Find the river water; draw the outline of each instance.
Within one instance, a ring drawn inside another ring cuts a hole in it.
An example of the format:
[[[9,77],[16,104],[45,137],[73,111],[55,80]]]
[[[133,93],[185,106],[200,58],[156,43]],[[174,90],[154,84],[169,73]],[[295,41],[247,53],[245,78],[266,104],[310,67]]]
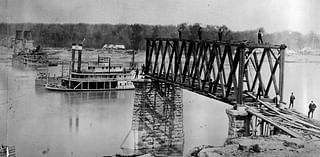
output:
[[[59,156],[75,156],[79,157],[112,155],[124,152],[119,148],[130,131],[132,123],[134,98],[135,94],[135,90],[123,91],[87,92],[72,93],[51,92],[35,85],[35,77],[38,70],[34,68],[12,63],[5,48],[1,48],[0,73],[0,144],[16,145],[16,156],[31,156],[35,157],[48,156],[54,157]],[[195,146],[202,145],[222,145],[227,137],[228,122],[225,108],[231,107],[226,104],[198,95],[183,89],[183,119],[184,141],[183,152],[186,153]],[[320,74],[320,63],[286,63],[285,80],[285,101],[287,101],[292,90],[296,97],[295,108],[299,111],[305,113],[308,111],[308,104],[311,99],[320,104],[320,95],[317,94],[320,86],[319,80]],[[319,119],[320,106],[315,112],[315,118]]]

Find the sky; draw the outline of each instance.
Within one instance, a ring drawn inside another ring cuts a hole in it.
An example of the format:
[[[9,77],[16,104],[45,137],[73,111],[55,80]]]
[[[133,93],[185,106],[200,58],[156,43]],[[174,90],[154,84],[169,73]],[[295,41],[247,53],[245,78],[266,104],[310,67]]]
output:
[[[318,0],[0,0],[0,22],[23,23],[102,23],[116,24],[123,23],[131,24],[136,23],[145,24],[176,25],[185,22],[191,24],[200,22],[203,26],[208,25],[225,25],[233,31],[252,30],[263,26],[267,32],[277,32],[286,30],[304,33],[314,32],[320,33],[320,1]]]

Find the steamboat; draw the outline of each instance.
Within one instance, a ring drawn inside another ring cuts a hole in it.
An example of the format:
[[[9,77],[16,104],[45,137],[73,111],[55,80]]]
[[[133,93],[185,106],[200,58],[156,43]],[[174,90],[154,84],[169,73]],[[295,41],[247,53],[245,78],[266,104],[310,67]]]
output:
[[[102,56],[104,57],[98,56],[98,60],[96,61],[82,62],[82,44],[77,45],[73,44],[72,47],[72,56],[71,61],[69,64],[69,73],[65,76],[61,76],[61,82],[57,84],[47,83],[44,87],[49,90],[60,91],[94,91],[117,90],[127,90],[134,89],[133,81],[135,76],[134,71],[125,70],[122,64],[111,64],[111,57]],[[77,61],[75,61],[76,51],[78,52],[78,57]]]

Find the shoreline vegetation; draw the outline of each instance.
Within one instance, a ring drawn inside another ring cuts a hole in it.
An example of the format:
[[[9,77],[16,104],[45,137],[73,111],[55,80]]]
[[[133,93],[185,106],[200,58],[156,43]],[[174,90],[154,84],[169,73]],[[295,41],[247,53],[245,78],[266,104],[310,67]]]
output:
[[[225,25],[208,25],[204,26],[199,23],[190,24],[184,23],[177,25],[163,25],[127,24],[87,24],[83,23],[73,24],[53,24],[31,23],[0,23],[0,39],[2,42],[9,41],[14,38],[16,30],[30,30],[35,44],[44,47],[69,47],[72,43],[84,41],[84,46],[88,48],[101,48],[105,44],[120,44],[129,49],[140,50],[145,50],[145,38],[153,37],[154,38],[178,38],[178,29],[182,27],[182,39],[198,39],[198,33],[199,27],[202,27],[202,39],[214,40],[218,40],[218,32],[221,27],[224,30],[222,40],[227,41],[241,41],[245,40],[255,42],[257,42],[257,33],[260,28],[264,34],[263,39],[265,43],[274,44],[286,44],[290,50],[298,53],[307,54],[320,54],[320,41],[320,35],[313,32],[306,34],[302,34],[297,32],[288,31],[269,33],[262,27],[250,30],[242,31],[235,31],[230,29]]]

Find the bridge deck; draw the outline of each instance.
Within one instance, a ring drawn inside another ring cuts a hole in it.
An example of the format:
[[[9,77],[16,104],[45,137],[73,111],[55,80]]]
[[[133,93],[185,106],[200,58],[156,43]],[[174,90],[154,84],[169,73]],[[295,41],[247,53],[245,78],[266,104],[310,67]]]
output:
[[[258,100],[261,105],[262,103],[262,108],[255,106],[250,106],[246,105],[246,110],[248,113],[258,117],[267,122],[289,135],[296,138],[301,138],[307,140],[313,140],[320,139],[320,122],[316,120],[310,119],[306,116],[294,110],[285,108],[276,108],[274,103],[271,103],[260,100]],[[254,95],[248,93],[249,97],[254,97]]]

